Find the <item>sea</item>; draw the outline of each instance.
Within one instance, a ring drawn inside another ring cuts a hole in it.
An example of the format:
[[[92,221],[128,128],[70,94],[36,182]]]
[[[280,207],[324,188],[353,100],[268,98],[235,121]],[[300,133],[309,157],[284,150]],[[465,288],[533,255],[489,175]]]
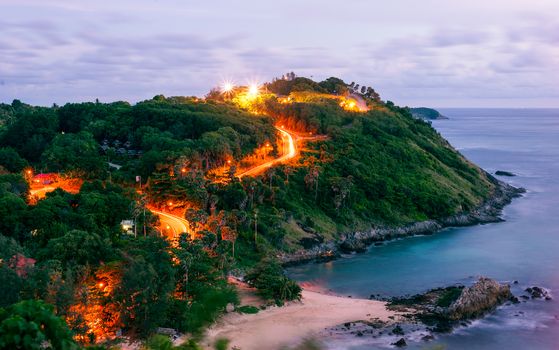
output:
[[[502,170],[514,173],[515,177],[497,177],[503,181],[527,190],[526,194],[505,208],[503,215],[504,222],[467,227],[446,229],[433,235],[413,237],[389,242],[381,246],[373,246],[365,253],[349,255],[332,262],[297,266],[288,270],[289,275],[298,281],[313,285],[340,295],[366,299],[372,294],[390,297],[420,293],[433,288],[459,284],[470,285],[481,275],[511,284],[513,293],[520,296],[526,287],[539,286],[549,290],[554,300],[530,300],[514,305],[503,306],[484,318],[458,328],[450,334],[438,335],[431,341],[421,340],[423,333],[405,335],[408,349],[480,349],[528,350],[533,349],[559,349],[559,109],[439,109],[448,119],[432,121],[433,127],[467,158],[491,173]],[[377,338],[347,334],[343,337],[321,339],[328,349],[345,349],[356,350],[393,348],[390,344],[402,337],[388,336]]]

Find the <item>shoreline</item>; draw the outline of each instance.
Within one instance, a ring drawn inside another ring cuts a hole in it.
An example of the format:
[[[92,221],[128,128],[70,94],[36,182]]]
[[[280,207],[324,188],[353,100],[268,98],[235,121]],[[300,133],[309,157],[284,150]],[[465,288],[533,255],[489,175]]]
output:
[[[492,195],[471,211],[459,213],[445,218],[428,220],[395,227],[381,227],[373,228],[367,231],[360,231],[343,234],[338,240],[322,243],[308,249],[301,249],[293,253],[283,253],[277,256],[284,267],[292,266],[315,262],[319,263],[334,260],[340,258],[342,253],[365,252],[369,246],[377,242],[381,242],[418,235],[429,235],[434,234],[446,228],[470,226],[481,224],[500,222],[504,221],[501,217],[503,208],[512,202],[514,198],[520,197],[527,191],[523,188],[517,188],[498,179],[486,172],[488,179],[496,186]]]
[[[301,301],[289,303],[282,307],[270,307],[255,314],[242,314],[234,312],[225,315],[215,324],[208,329],[202,345],[208,350],[218,338],[226,338],[230,340],[230,346],[246,350],[270,349],[283,349],[287,346],[294,346],[311,337],[319,339],[325,331],[331,334],[345,334],[349,332],[370,333],[377,327],[371,324],[384,323],[381,330],[400,322],[407,331],[418,327],[417,323],[408,323],[402,318],[404,310],[397,311],[388,308],[388,302],[378,300],[360,299],[340,296],[304,288]],[[504,221],[501,217],[503,208],[526,191],[522,188],[516,188],[487,174],[490,181],[495,184],[495,189],[491,196],[473,210],[437,220],[430,220],[399,227],[382,227],[363,232],[356,232],[343,235],[339,240],[321,244],[306,250],[302,249],[292,254],[284,254],[279,258],[284,266],[331,260],[341,257],[341,253],[362,252],[373,243],[412,236],[432,234],[449,227],[469,226]],[[418,332],[426,339],[433,336],[428,332]],[[341,326],[348,323],[353,324],[352,330]]]
[[[212,349],[212,345],[217,339],[224,338],[230,339],[230,348],[236,347],[245,350],[274,349],[282,349],[286,346],[293,346],[310,337],[317,336],[324,330],[346,323],[359,321],[391,324],[397,321],[400,313],[387,308],[387,302],[373,300],[352,298],[322,293],[305,289],[302,294],[301,301],[290,302],[282,307],[273,306],[254,314],[242,314],[234,312],[225,315],[215,324],[207,330],[202,344],[205,349]]]

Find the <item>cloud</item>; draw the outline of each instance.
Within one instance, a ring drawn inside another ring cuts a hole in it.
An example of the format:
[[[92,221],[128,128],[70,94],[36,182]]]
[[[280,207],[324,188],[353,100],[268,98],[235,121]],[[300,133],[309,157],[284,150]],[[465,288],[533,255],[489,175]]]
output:
[[[374,4],[369,1],[359,0],[345,6],[328,6],[327,0],[303,2],[292,0],[285,4],[248,1],[241,3],[217,0],[187,4],[180,0],[124,0],[117,2],[104,1],[80,4],[59,0],[51,0],[47,6],[42,0],[6,0],[5,15],[0,21],[0,82],[0,102],[18,98],[33,103],[47,104],[100,98],[104,100],[127,99],[133,102],[161,93],[168,95],[201,95],[226,77],[242,83],[250,77],[263,81],[290,71],[320,79],[334,76],[374,87],[384,97],[402,104],[443,105],[462,101],[461,105],[473,105],[481,99],[509,100],[511,104],[537,104],[539,95],[559,99],[559,88],[555,82],[559,71],[559,22],[549,14],[555,5],[552,0],[542,0],[541,7],[521,5],[500,0],[490,4],[480,0],[450,5],[440,0],[427,0],[419,6],[396,0],[392,3]]]

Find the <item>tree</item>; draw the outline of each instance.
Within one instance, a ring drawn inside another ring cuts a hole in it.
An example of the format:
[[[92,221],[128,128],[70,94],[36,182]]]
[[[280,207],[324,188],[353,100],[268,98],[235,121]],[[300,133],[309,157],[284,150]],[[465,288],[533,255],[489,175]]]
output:
[[[22,287],[23,281],[17,274],[14,270],[7,266],[8,265],[4,262],[0,264],[0,282],[2,286],[0,289],[0,307],[5,307],[10,305],[20,300],[20,292]]]
[[[58,238],[51,239],[45,248],[40,251],[40,255],[43,260],[54,259],[61,261],[63,266],[84,266],[88,264],[94,266],[98,265],[102,261],[111,260],[112,253],[110,249],[112,243],[106,239],[102,239],[98,234],[75,229],[67,232],[62,236]]]
[[[125,256],[121,282],[115,289],[114,300],[121,308],[122,322],[134,333],[144,336],[148,335],[167,320],[167,313],[170,306],[172,292],[175,286],[175,273],[169,252],[168,242],[158,237],[139,238]]]
[[[333,200],[334,198],[334,205],[337,213],[345,205],[347,200],[350,195],[353,184],[353,178],[351,175],[347,177],[334,177],[330,179],[331,187],[332,191],[334,195]]]
[[[227,284],[225,266],[220,266],[221,259],[208,245],[214,246],[212,242],[205,243],[204,240],[193,240],[183,235],[179,242],[179,246],[173,251],[179,263],[176,267],[179,276],[176,291],[182,296],[172,309],[174,324],[184,331],[199,332],[203,326],[210,324],[223,312],[228,303],[238,304],[238,299],[235,289]]]
[[[24,218],[27,211],[27,205],[22,198],[19,197],[12,193],[2,193],[0,189],[0,219],[0,233],[13,238],[19,239],[24,238]]]
[[[71,350],[78,349],[77,344],[73,341],[71,333],[63,319],[54,315],[52,306],[36,300],[29,300],[17,303],[5,309],[0,309],[0,350],[7,350],[17,349],[28,350],[40,350],[44,349],[61,350]]]
[[[106,170],[106,166],[98,151],[98,145],[91,134],[87,132],[81,132],[76,134],[69,133],[65,134],[58,134],[54,139],[50,146],[46,149],[43,155],[43,159],[48,168],[54,171],[77,171],[83,176],[89,178],[103,178]]]
[[[13,173],[22,171],[26,167],[28,166],[28,162],[19,155],[16,150],[10,147],[0,148],[0,167],[4,167],[8,171]]]
[[[299,300],[301,297],[302,289],[298,284],[286,276],[285,275],[281,266],[275,259],[263,259],[245,276],[245,280],[252,286],[258,289],[258,293],[263,297],[269,299],[274,299],[279,302],[286,300]]]

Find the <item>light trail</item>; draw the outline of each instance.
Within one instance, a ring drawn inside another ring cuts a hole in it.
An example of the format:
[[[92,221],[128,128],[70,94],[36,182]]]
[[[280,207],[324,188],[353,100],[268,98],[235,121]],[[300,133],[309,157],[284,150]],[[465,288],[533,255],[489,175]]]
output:
[[[168,226],[173,232],[173,237],[169,237],[171,239],[179,238],[178,237],[181,233],[185,233],[190,234],[188,227],[189,227],[189,222],[185,219],[175,215],[156,210],[150,208],[149,210],[153,213],[159,216],[160,223],[162,228]]]
[[[283,155],[277,158],[262,164],[254,167],[236,176],[239,178],[246,176],[252,176],[256,175],[277,164],[284,162],[293,158],[297,156],[298,152],[294,139],[291,133],[279,127],[275,127],[280,133],[284,141],[283,144]]]

